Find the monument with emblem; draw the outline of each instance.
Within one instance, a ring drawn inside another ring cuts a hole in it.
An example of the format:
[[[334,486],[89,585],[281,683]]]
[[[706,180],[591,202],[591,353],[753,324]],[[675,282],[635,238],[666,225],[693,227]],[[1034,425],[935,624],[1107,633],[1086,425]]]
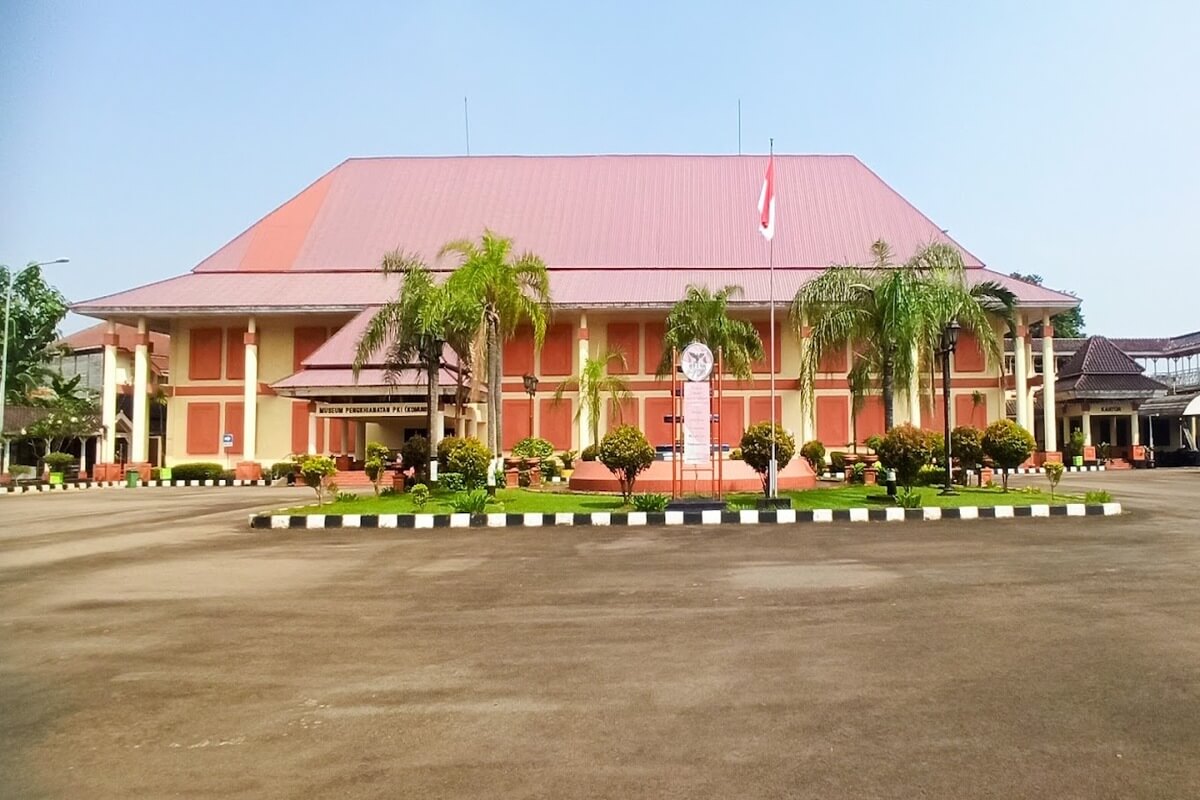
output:
[[[686,507],[694,509],[706,504],[701,487],[706,477],[708,485],[707,502],[722,509],[722,437],[720,412],[722,393],[722,364],[720,348],[715,355],[704,342],[693,341],[682,350],[673,353],[672,388],[673,407],[672,468],[672,505],[678,505],[688,493],[696,499],[686,501]]]

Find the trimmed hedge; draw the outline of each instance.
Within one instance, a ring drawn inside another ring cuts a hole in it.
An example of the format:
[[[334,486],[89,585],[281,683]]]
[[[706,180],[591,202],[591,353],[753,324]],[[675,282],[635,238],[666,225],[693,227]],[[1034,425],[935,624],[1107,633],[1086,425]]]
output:
[[[220,480],[227,467],[223,464],[211,462],[194,462],[176,465],[172,467],[172,480]]]

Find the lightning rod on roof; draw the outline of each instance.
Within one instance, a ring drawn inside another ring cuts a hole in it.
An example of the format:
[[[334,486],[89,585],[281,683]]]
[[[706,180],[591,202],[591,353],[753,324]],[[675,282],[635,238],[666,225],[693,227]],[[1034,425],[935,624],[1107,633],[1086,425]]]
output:
[[[466,155],[469,157],[471,153],[470,148],[469,123],[469,117],[468,100],[467,96],[464,96],[464,125],[466,149]]]

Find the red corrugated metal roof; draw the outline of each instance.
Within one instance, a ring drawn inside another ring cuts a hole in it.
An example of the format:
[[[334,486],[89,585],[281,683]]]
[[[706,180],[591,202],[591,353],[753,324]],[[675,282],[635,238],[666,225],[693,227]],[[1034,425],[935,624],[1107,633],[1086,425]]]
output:
[[[347,160],[202,262],[196,271],[282,270],[315,271],[375,269],[383,253],[398,247],[430,259],[450,239],[477,236],[486,226],[513,238],[518,248],[536,251],[552,267],[766,267],[767,246],[757,231],[757,204],[767,156],[578,155],[572,156],[391,157]],[[854,156],[776,155],[777,228],[774,257],[778,266],[821,267],[840,262],[869,262],[871,243],[883,237],[903,259],[931,241],[954,242]],[[978,259],[963,250],[967,266],[983,266]]]
[[[357,349],[358,343],[370,320],[378,310],[379,306],[369,306],[348,322],[307,358],[302,363],[305,368],[335,368],[352,366]],[[444,346],[442,356],[443,363],[453,367],[458,364],[457,354],[448,346]],[[378,351],[366,362],[365,367],[384,367],[383,351]]]
[[[107,323],[99,323],[64,337],[58,342],[76,352],[103,348],[103,338],[107,330]],[[136,344],[137,328],[132,326],[120,324],[116,326],[119,348],[132,352]],[[170,338],[167,334],[151,331],[150,338],[152,349],[155,355],[168,355]]]

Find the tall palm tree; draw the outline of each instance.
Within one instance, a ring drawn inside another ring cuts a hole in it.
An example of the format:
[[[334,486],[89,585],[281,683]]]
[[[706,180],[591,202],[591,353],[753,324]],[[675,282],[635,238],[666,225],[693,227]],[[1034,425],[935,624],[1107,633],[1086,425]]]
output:
[[[894,264],[888,243],[879,240],[872,245],[873,262],[867,269],[856,265],[835,265],[802,287],[792,301],[790,320],[797,333],[807,324],[811,336],[802,343],[800,379],[809,400],[821,362],[827,355],[850,348],[852,353],[849,381],[854,392],[864,392],[877,376],[884,403],[886,430],[894,427],[895,385],[905,386],[920,373],[922,365],[934,365],[942,331],[952,318],[974,333],[990,359],[1000,357],[993,323],[1013,301],[1011,294],[992,282],[968,287],[960,253],[950,244],[929,244],[901,266]]]
[[[689,285],[683,298],[674,304],[666,318],[663,353],[655,374],[660,378],[669,375],[672,368],[673,354],[694,341],[702,342],[715,352],[720,348],[725,368],[738,379],[750,379],[753,363],[764,357],[763,345],[757,330],[748,322],[728,317],[728,301],[741,294],[741,287],[728,285],[714,291],[705,286]]]
[[[513,336],[519,325],[526,323],[531,326],[536,348],[541,349],[550,316],[549,278],[545,263],[532,252],[514,256],[512,239],[485,230],[478,242],[466,239],[452,241],[443,246],[438,256],[455,255],[461,263],[448,280],[452,294],[473,299],[479,312],[487,354],[489,400],[488,405],[488,447],[497,456],[502,450],[502,416],[503,341]]]
[[[434,437],[440,396],[440,375],[443,345],[448,343],[459,355],[459,381],[461,385],[463,371],[469,364],[470,346],[466,345],[466,360],[459,348],[477,336],[479,315],[471,297],[455,292],[449,281],[438,283],[426,264],[415,256],[394,250],[383,257],[381,268],[385,274],[400,274],[403,280],[396,297],[382,306],[369,321],[357,344],[353,367],[355,375],[381,351],[387,376],[392,379],[403,369],[418,363],[425,369],[427,383],[427,423],[431,441]]]
[[[577,422],[586,408],[589,422],[591,442],[580,442],[581,450],[591,444],[599,444],[599,421],[603,397],[608,396],[618,410],[621,403],[632,397],[628,382],[620,376],[608,373],[608,364],[616,360],[622,365],[627,364],[624,354],[617,350],[610,350],[598,357],[588,357],[583,363],[577,376],[566,379],[554,393],[554,403],[560,402],[567,391],[578,390],[580,403],[574,418]]]

